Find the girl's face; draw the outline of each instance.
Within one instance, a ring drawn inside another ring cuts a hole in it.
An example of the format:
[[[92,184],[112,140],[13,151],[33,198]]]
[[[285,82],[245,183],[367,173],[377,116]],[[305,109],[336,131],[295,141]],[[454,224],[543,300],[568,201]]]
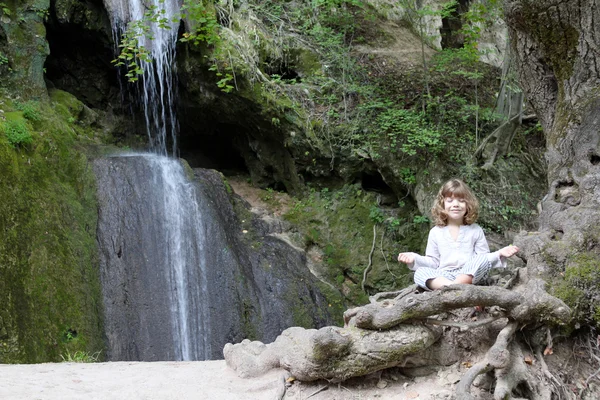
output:
[[[459,197],[452,196],[450,197],[444,197],[444,209],[448,216],[448,222],[455,224],[462,224],[467,210],[467,206],[466,202],[463,198]]]

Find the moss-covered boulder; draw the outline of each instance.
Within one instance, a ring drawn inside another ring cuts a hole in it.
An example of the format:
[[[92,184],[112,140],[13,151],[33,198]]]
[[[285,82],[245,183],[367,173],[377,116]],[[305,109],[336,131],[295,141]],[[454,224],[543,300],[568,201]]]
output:
[[[58,110],[66,105],[41,102],[18,102],[0,95],[0,108],[5,116],[0,121],[0,363],[28,363],[68,359],[74,354],[95,354],[103,349],[100,290],[96,256],[96,207],[94,178],[81,146],[88,140],[76,123],[77,119],[68,120]]]
[[[0,9],[0,87],[7,88],[13,92],[25,97],[42,98],[46,96],[46,86],[44,80],[44,64],[46,57],[49,53],[49,48],[46,39],[46,31],[43,21],[48,16],[49,0],[29,0],[21,2],[2,2]]]

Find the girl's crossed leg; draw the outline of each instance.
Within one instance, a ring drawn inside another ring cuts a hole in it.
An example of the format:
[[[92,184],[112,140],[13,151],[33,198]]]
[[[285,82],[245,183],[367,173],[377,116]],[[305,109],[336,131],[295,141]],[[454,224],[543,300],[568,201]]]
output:
[[[487,276],[491,268],[491,263],[489,262],[487,254],[481,254],[475,256],[468,260],[466,264],[461,268],[453,270],[445,270],[441,271],[436,269],[428,268],[420,268],[416,270],[414,278],[415,282],[421,287],[428,290],[435,290],[447,285],[456,284],[477,284],[483,281]]]

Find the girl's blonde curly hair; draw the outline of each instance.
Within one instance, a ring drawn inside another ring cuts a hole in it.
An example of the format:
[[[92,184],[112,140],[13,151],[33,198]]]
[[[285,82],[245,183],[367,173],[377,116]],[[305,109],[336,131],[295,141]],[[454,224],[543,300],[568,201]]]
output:
[[[448,223],[448,217],[444,207],[445,198],[450,197],[455,197],[464,199],[466,204],[466,212],[462,223],[466,225],[471,225],[477,220],[479,211],[479,203],[468,186],[461,180],[457,179],[451,179],[444,184],[440,189],[431,210],[432,215],[435,225],[440,226],[446,226]]]

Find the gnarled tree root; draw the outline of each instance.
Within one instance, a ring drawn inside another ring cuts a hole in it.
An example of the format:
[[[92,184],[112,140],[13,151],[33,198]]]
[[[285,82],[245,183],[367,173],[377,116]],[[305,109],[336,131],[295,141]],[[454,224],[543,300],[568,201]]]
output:
[[[495,399],[512,399],[515,393],[522,392],[522,396],[535,400],[550,399],[550,390],[538,382],[525,365],[520,347],[512,339],[518,327],[531,324],[536,325],[541,323],[562,324],[568,322],[571,310],[560,300],[544,291],[545,282],[538,279],[531,279],[514,291],[498,287],[482,287],[470,285],[452,285],[435,292],[420,292],[411,287],[399,292],[382,294],[372,298],[370,304],[349,310],[344,315],[346,328],[326,327],[318,330],[293,327],[286,330],[272,343],[267,345],[246,340],[239,344],[227,344],[224,349],[226,364],[244,378],[261,375],[270,369],[283,368],[298,380],[307,381],[322,379],[337,382],[398,365],[422,365],[414,359],[426,360],[443,328],[436,325],[456,326],[460,329],[469,329],[491,323],[501,318],[506,319],[508,323],[500,332],[495,343],[489,350],[483,360],[468,370],[457,387],[457,399],[472,399],[470,388],[476,376],[493,370],[496,377]],[[474,305],[495,306],[501,310],[489,319],[475,322],[452,322],[435,320],[427,317]],[[417,324],[406,324],[410,321]]]
[[[475,399],[470,392],[471,385],[478,375],[494,370],[497,379],[494,397],[497,400],[502,400],[512,398],[513,392],[521,383],[527,392],[528,398],[535,400],[550,399],[550,394],[547,388],[535,383],[537,380],[527,369],[523,360],[524,358],[519,346],[512,341],[518,325],[515,321],[507,325],[499,334],[495,343],[487,353],[483,360],[478,363],[468,370],[456,387],[456,392],[457,398],[467,400]]]
[[[286,329],[273,343],[266,345],[260,342],[253,342],[246,340],[238,344],[227,344],[224,349],[224,354],[227,365],[243,377],[259,376],[274,368],[285,368],[298,380],[309,381],[324,379],[336,382],[345,380],[352,377],[365,375],[383,369],[402,364],[409,355],[420,352],[433,344],[438,338],[440,334],[439,330],[417,325],[402,325],[393,329],[379,332],[353,328],[326,327],[318,330],[295,327]]]
[[[563,324],[570,319],[570,309],[560,300],[550,295],[544,290],[545,282],[539,279],[531,279],[520,291],[516,291],[495,287],[483,287],[471,285],[452,285],[436,291],[409,295],[405,296],[398,300],[387,300],[377,303],[373,303],[346,311],[344,318],[348,323],[359,328],[377,330],[388,329],[396,325],[409,320],[420,319],[455,309],[478,305],[483,306],[497,305],[506,310],[506,316],[512,320],[523,323],[548,321],[552,323]]]

